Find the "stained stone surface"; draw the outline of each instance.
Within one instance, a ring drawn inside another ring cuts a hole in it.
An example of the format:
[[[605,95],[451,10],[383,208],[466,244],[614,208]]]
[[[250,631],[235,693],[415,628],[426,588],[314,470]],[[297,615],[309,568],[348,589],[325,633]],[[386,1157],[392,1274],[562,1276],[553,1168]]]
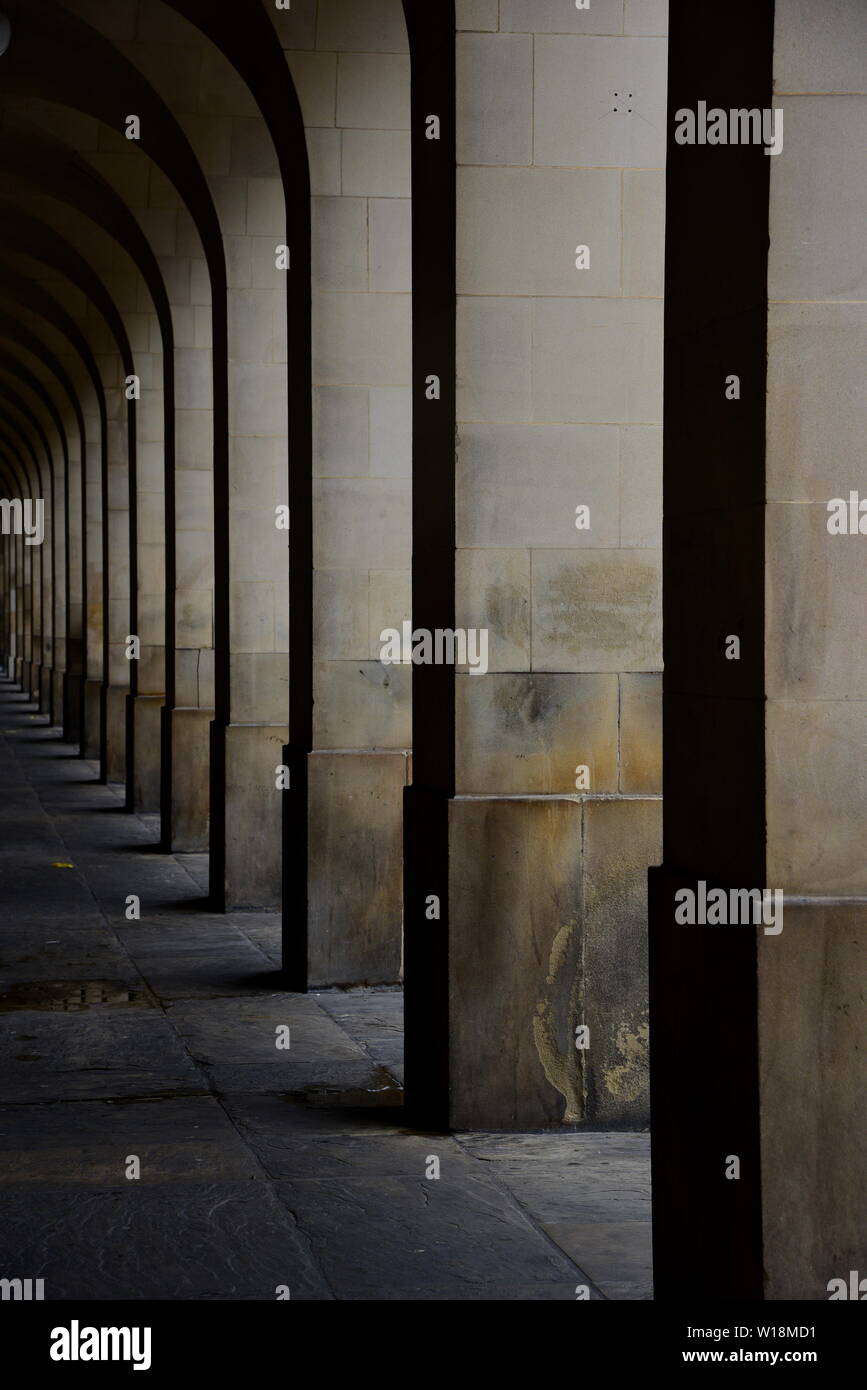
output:
[[[23,998],[34,1006],[0,1014],[0,1218],[4,1257],[24,1276],[46,1279],[46,1299],[275,1300],[277,1286],[289,1285],[292,1300],[573,1301],[583,1285],[593,1300],[649,1297],[649,1146],[646,1134],[426,1134],[409,1127],[402,1105],[402,992],[397,988],[326,989],[300,997],[279,990],[280,920],[271,912],[212,913],[205,902],[206,856],[160,854],[156,818],[124,813],[120,787],[98,785],[94,764],[77,758],[7,683],[0,683],[0,931],[0,993]],[[87,1006],[69,1013],[49,1006],[59,993],[84,989]],[[140,896],[140,919],[126,917],[127,895]],[[144,992],[147,1007],[125,1004],[123,991]],[[275,1046],[280,1027],[289,1027],[289,1049]],[[139,1159],[140,1177],[126,1177],[131,1157]],[[428,1177],[431,1158],[439,1159],[440,1177]]]

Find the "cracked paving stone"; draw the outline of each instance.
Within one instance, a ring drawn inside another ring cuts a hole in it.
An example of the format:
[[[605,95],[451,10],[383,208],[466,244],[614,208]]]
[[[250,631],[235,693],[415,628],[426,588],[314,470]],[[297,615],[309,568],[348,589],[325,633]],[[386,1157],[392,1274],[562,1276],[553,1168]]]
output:
[[[276,1191],[315,1245],[328,1280],[339,1297],[353,1297],[352,1291],[364,1289],[377,1298],[403,1291],[404,1298],[424,1298],[426,1288],[451,1289],[455,1298],[466,1288],[482,1289],[490,1283],[521,1285],[563,1283],[575,1288],[582,1272],[533,1225],[510,1196],[485,1178],[456,1175],[428,1181],[421,1172],[416,1178],[366,1176],[357,1180],[278,1181]],[[437,1154],[437,1141],[431,1140],[430,1153]]]
[[[0,1217],[6,1250],[15,1250],[16,1267],[29,1271],[28,1277],[46,1279],[45,1300],[274,1300],[277,1286],[289,1285],[292,1300],[325,1300],[333,1297],[292,1217],[269,1189],[260,1183],[177,1183],[169,1190],[129,1181],[123,1191],[91,1192],[76,1188],[0,1189]]]
[[[98,1101],[21,1106],[0,1105],[0,1186],[79,1184],[90,1187],[129,1189],[125,1168],[127,1156],[136,1155],[140,1159],[142,1185],[171,1183],[179,1180],[218,1181],[252,1180],[264,1177],[262,1168],[215,1098],[209,1097],[176,1098],[111,1102]]]

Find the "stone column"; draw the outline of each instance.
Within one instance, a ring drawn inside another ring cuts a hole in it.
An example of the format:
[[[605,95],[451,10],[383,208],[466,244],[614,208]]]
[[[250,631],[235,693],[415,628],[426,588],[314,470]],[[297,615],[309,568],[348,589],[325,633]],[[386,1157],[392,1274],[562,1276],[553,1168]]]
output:
[[[456,773],[449,832],[450,1121],[455,1127],[638,1126],[648,1123],[645,870],[659,855],[661,613],[660,606],[663,229],[666,71],[665,6],[648,14],[619,4],[593,4],[588,11],[535,0],[458,7],[457,72],[457,368],[456,627],[486,636],[487,662],[458,669],[455,683]],[[437,931],[436,922],[415,921],[412,931]]]
[[[862,1212],[867,1166],[865,972],[867,968],[867,775],[867,662],[864,650],[864,577],[867,558],[864,362],[867,355],[867,261],[864,254],[867,176],[867,9],[856,0],[825,8],[777,0],[774,43],[774,105],[784,111],[784,153],[771,160],[767,436],[766,587],[766,740],[768,884],[785,890],[784,931],[759,939],[759,1025],[765,1298],[824,1301],[843,1287],[850,1298],[850,1271],[867,1276],[867,1236]]]
[[[314,731],[309,763],[308,978],[310,985],[394,982],[400,977],[402,957],[401,804],[410,761],[410,667],[381,663],[381,633],[410,617],[411,419],[410,360],[411,271],[409,114],[410,68],[406,27],[400,0],[372,5],[323,4],[315,30],[301,11],[277,24],[303,111],[311,169],[314,431]]]

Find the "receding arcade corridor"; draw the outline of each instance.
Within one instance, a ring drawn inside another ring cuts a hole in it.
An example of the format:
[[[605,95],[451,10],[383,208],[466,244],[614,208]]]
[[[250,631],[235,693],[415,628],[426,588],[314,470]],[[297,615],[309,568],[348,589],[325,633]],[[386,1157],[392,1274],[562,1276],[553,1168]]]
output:
[[[650,1298],[649,1142],[647,1134],[425,1134],[406,1127],[402,1114],[402,996],[396,987],[287,995],[276,986],[281,922],[277,913],[208,913],[206,855],[158,853],[156,817],[123,813],[122,786],[98,784],[95,765],[81,759],[11,681],[0,684],[0,823],[0,888],[6,908],[0,940],[0,1225],[20,1267],[45,1280],[47,1299],[274,1299],[283,1285],[292,1299],[395,1299],[574,1300],[581,1284],[593,1300]],[[127,919],[124,905],[131,884],[152,903],[146,922]],[[274,1046],[278,1030],[289,1028],[289,1049]],[[136,1157],[141,1176],[127,1176]]]

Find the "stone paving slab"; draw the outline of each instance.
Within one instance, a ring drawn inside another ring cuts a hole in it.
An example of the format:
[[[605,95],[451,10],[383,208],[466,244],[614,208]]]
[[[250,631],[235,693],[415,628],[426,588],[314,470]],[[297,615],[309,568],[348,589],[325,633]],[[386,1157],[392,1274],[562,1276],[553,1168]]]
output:
[[[349,1296],[349,1290],[376,1289],[378,1296],[402,1292],[404,1297],[424,1298],[427,1287],[451,1286],[459,1297],[464,1288],[483,1290],[492,1282],[524,1286],[560,1281],[574,1288],[582,1272],[536,1228],[500,1188],[482,1178],[454,1175],[439,1179],[367,1176],[353,1180],[277,1182],[278,1195],[313,1242],[329,1282],[339,1297]]]
[[[133,1180],[145,1186],[183,1181],[248,1181],[263,1178],[263,1168],[214,1097],[186,1097],[175,1099],[67,1102],[22,1106],[0,1105],[0,1186],[80,1184],[84,1187],[129,1189]],[[140,1160],[140,1179],[131,1180],[126,1177],[127,1158],[133,1154]]]
[[[277,1286],[288,1285],[292,1300],[329,1300],[333,1295],[287,1209],[264,1184],[255,1183],[203,1183],[189,1181],[168,1189],[129,1182],[123,1191],[83,1192],[80,1186],[65,1189],[0,1188],[0,1219],[6,1251],[15,1251],[15,1268],[29,1273],[24,1277],[45,1278],[45,1301],[104,1299],[131,1300],[275,1300]]]

